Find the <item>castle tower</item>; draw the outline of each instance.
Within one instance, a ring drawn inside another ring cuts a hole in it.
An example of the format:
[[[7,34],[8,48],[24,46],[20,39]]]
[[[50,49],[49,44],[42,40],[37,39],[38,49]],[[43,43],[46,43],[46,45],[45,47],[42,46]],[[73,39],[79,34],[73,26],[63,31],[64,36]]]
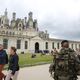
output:
[[[29,12],[28,17],[28,26],[29,28],[33,28],[33,13],[31,12]]]
[[[12,14],[11,26],[13,29],[15,27],[16,23],[16,13],[14,11]]]
[[[33,20],[33,13],[31,12],[29,12],[28,16],[30,20]]]
[[[33,25],[34,29],[38,31],[38,26],[37,19],[35,19],[33,23]]]
[[[4,18],[2,18],[2,23],[3,21],[4,26],[7,26],[5,27],[9,26],[9,22],[7,9],[6,7],[4,14]]]

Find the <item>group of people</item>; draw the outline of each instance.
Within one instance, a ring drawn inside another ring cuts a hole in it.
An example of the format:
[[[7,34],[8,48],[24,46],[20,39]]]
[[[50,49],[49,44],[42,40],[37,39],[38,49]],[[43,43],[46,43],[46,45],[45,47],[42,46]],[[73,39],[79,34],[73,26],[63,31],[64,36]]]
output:
[[[49,70],[49,71],[51,75],[54,79],[55,80],[76,80],[79,78],[77,76],[79,75],[80,77],[80,55],[77,51],[77,54],[76,51],[72,50],[74,49],[69,48],[69,41],[65,40],[64,39],[61,43],[62,49],[61,47],[60,51],[57,51],[55,48],[53,52],[54,53],[53,56],[54,56],[53,63],[50,65]]]
[[[49,69],[49,71],[51,75],[54,79],[55,80],[76,80],[79,78],[76,76],[80,75],[80,56],[78,52],[77,50],[77,52],[70,48],[69,47],[69,41],[65,40],[64,39],[61,43],[61,45],[62,47],[60,51],[57,51],[55,47],[54,51],[51,52],[54,57],[53,62],[50,66]],[[15,47],[11,47],[9,53],[9,59],[8,56],[5,50],[4,49],[3,45],[0,44],[0,80],[17,80],[18,75],[19,71],[19,65],[18,61],[19,63],[19,58],[16,52],[16,48]],[[4,68],[4,67],[7,63],[8,65],[8,70],[7,75],[4,75],[2,72],[2,71]]]
[[[9,57],[8,59],[8,55],[4,49],[3,45],[1,43],[0,45],[0,80],[17,80],[17,78],[19,71],[19,66],[18,61],[19,63],[19,58],[16,52],[16,48],[15,47],[11,47],[9,53]],[[3,74],[3,72],[2,72],[6,64],[8,64],[8,70],[7,75]]]

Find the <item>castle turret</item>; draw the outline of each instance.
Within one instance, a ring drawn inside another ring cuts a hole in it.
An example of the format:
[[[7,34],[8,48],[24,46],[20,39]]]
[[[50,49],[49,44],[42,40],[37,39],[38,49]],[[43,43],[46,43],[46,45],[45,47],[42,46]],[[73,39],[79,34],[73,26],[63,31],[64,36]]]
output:
[[[33,13],[31,12],[29,12],[28,17],[28,26],[29,28],[33,28]]]
[[[2,21],[5,27],[9,26],[9,22],[7,9],[6,7],[4,14],[4,16],[2,20]]]
[[[28,16],[30,20],[33,20],[33,13],[31,12],[29,12]]]
[[[16,23],[16,13],[14,11],[12,14],[11,26],[13,29],[15,27]]]
[[[35,19],[33,23],[33,25],[34,29],[38,31],[38,26],[37,19]]]

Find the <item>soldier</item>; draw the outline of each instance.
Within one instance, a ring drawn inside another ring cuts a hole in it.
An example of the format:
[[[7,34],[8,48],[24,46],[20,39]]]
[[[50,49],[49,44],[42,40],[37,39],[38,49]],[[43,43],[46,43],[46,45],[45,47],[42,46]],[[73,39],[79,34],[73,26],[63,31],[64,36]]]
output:
[[[67,40],[63,40],[61,43],[62,48],[59,52],[57,57],[54,59],[54,63],[50,65],[50,69],[49,70],[52,75],[52,72],[54,72],[54,77],[53,75],[51,76],[55,79],[53,80],[77,80],[77,76],[76,65],[76,56],[74,55],[76,55],[75,51],[69,48],[69,42]]]

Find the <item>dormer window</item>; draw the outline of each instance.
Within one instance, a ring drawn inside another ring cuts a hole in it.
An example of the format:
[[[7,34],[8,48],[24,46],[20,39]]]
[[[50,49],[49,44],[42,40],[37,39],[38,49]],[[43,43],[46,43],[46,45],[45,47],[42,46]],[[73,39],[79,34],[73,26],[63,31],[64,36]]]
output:
[[[19,24],[19,27],[21,27],[21,24]]]
[[[21,29],[18,30],[21,31]]]

